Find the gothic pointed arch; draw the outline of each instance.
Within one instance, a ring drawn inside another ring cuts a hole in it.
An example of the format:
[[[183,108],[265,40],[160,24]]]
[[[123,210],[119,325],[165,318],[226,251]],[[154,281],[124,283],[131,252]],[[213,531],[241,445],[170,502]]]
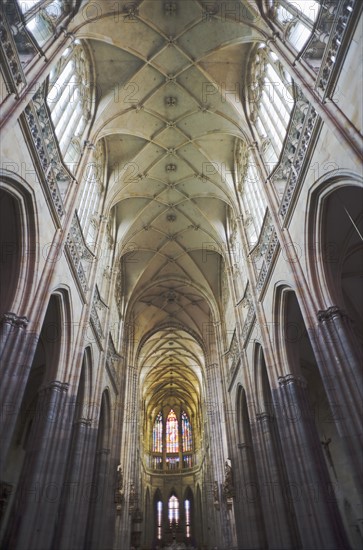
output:
[[[363,346],[361,339],[363,327],[363,319],[361,313],[363,309],[363,297],[360,282],[362,274],[361,268],[363,223],[361,208],[362,179],[356,175],[337,170],[333,175],[329,174],[315,185],[309,197],[308,217],[306,221],[308,240],[305,247],[309,252],[309,260],[310,276],[314,284],[314,289],[320,289],[316,297],[322,311],[334,305],[348,313],[358,342]]]
[[[285,441],[291,436],[292,426],[299,427],[301,435],[298,445],[308,445],[309,452],[314,452],[314,466],[310,471],[311,480],[313,477],[322,497],[315,505],[317,509],[315,513],[326,518],[335,516],[335,530],[325,535],[333,540],[347,542],[348,538],[353,546],[354,532],[347,524],[347,515],[343,511],[345,498],[349,503],[349,510],[354,509],[356,500],[355,483],[353,479],[360,469],[355,461],[356,453],[354,439],[348,432],[356,429],[354,420],[347,413],[342,414],[341,396],[332,391],[324,375],[326,364],[323,356],[319,354],[318,339],[312,330],[308,331],[296,293],[285,286],[276,288],[282,298],[280,302],[282,306],[281,314],[284,321],[277,329],[281,336],[280,341],[285,351],[283,360],[287,361],[283,368],[283,374],[278,379],[279,387],[274,391],[283,395],[285,406],[284,413],[291,421],[282,427],[281,420],[281,411],[279,411],[281,440],[283,452],[286,453]],[[339,470],[347,459],[351,464],[351,477],[334,486],[335,500],[331,501],[325,491],[328,484],[340,477]],[[285,460],[288,476],[293,475],[291,466],[287,463],[285,454]],[[309,536],[300,529],[300,537],[302,541]],[[335,444],[334,449],[328,447],[334,438]],[[295,504],[295,514],[300,506],[299,502]],[[349,453],[344,449],[345,445],[350,448]],[[347,419],[351,429],[347,430]],[[341,438],[344,432],[345,438]]]
[[[241,0],[237,2],[182,1],[2,0],[0,10],[0,123],[1,133],[0,208],[0,477],[0,547],[17,549],[94,550],[117,548],[279,548],[360,549],[362,459],[363,258],[361,56],[363,0]]]
[[[21,412],[15,425],[2,440],[4,451],[4,472],[15,489],[7,510],[9,525],[4,535],[8,545],[19,544],[21,547],[28,536],[25,529],[19,529],[14,519],[18,513],[31,515],[33,522],[38,513],[48,518],[48,523],[53,527],[48,531],[43,529],[34,534],[33,546],[48,545],[49,537],[55,526],[54,507],[58,512],[59,500],[53,502],[53,508],[40,501],[35,507],[33,503],[22,500],[20,496],[24,484],[36,483],[39,478],[44,476],[43,468],[44,460],[49,460],[54,433],[60,429],[60,422],[69,416],[66,404],[68,394],[69,384],[65,382],[66,370],[62,363],[69,355],[70,340],[67,325],[70,321],[68,295],[66,289],[58,288],[50,296],[41,327],[39,338],[36,343],[27,376],[22,375],[22,383],[18,388],[17,398]],[[53,460],[47,471],[46,477],[48,484],[53,484],[59,473],[64,474],[66,463]],[[63,446],[63,452],[68,453],[69,444]],[[16,464],[15,469],[13,462],[16,456]]]
[[[0,174],[1,187],[0,194],[1,251],[0,294],[0,313],[13,312],[17,314],[27,311],[27,304],[32,295],[31,289],[35,275],[35,267],[38,257],[38,251],[35,245],[37,238],[36,229],[37,225],[36,208],[33,195],[30,186],[20,177],[14,173],[1,169]]]
[[[97,520],[99,514],[102,514],[102,510],[107,509],[110,505],[110,493],[107,489],[107,483],[110,465],[110,454],[112,427],[112,409],[111,398],[109,388],[105,387],[101,395],[98,420],[97,425],[97,439],[94,451],[94,456],[93,473],[90,499],[88,512],[87,533],[87,543],[89,547],[95,550],[102,544],[101,540],[105,536],[103,531],[105,527],[108,517],[103,515],[102,521]]]

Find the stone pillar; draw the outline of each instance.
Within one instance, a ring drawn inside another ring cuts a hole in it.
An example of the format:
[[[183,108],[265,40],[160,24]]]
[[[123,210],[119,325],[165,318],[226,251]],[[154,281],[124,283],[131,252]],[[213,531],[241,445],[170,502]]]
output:
[[[363,401],[362,366],[363,356],[347,315],[338,306],[331,306],[326,310],[318,312],[318,331],[319,347],[322,354],[323,363],[320,367],[323,382],[331,408],[333,417],[339,434],[342,438],[347,449],[347,454],[351,461],[353,470],[359,486],[363,477],[361,452],[363,441],[363,409],[362,405]]]
[[[295,377],[292,373],[279,378],[279,388],[273,391],[273,397],[278,416],[278,425],[288,478],[288,497],[293,503],[302,547],[307,550],[344,550],[349,547],[341,520],[333,490],[330,481],[320,442],[314,421],[313,412],[310,407],[307,393],[306,382],[300,377]]]
[[[92,493],[92,479],[96,440],[96,430],[91,430],[91,420],[86,418],[80,418],[74,423],[73,430],[73,438],[68,467],[68,474],[65,480],[63,491],[62,500],[59,514],[60,518],[53,546],[58,549],[65,550],[83,550],[85,543],[85,539],[88,515],[89,505]]]
[[[137,390],[138,378],[137,368],[129,364],[126,369],[126,377],[125,398],[122,425],[123,424],[120,462],[123,468],[125,484],[125,504],[122,510],[122,517],[120,523],[121,530],[116,533],[115,545],[117,548],[130,543],[131,535],[130,493],[131,487],[135,482],[139,475],[137,469],[139,465],[137,456],[139,427],[138,425],[140,412],[139,407],[139,403]]]
[[[255,460],[252,446],[248,443],[244,442],[238,444],[239,455],[240,477],[236,482],[236,489],[241,517],[236,517],[236,522],[240,532],[239,543],[243,548],[254,549],[264,548],[266,543],[263,522],[260,505],[260,498],[257,475],[255,465]],[[244,524],[239,526],[239,520]]]
[[[89,533],[89,539],[86,545],[87,548],[97,550],[104,547],[109,548],[107,541],[109,541],[109,537],[113,538],[113,531],[109,532],[104,528],[106,519],[107,512],[109,512],[108,499],[110,487],[108,486],[109,468],[110,449],[102,448],[96,451],[95,472],[93,480],[88,527]]]
[[[0,329],[0,355],[1,367],[0,390],[0,400],[2,411],[0,419],[1,458],[0,467],[0,471],[2,470],[11,441],[15,427],[27,382],[33,356],[37,342],[37,337],[26,332],[28,321],[27,317],[20,317],[13,313],[5,313],[2,318]]]
[[[212,363],[206,366],[206,376],[207,398],[209,402],[207,404],[207,409],[209,429],[210,445],[210,455],[212,458],[212,471],[208,474],[212,474],[220,486],[222,485],[224,472],[223,471],[225,456],[223,446],[223,437],[221,431],[221,427],[223,408],[223,402],[219,394],[218,384],[220,376],[217,363]],[[223,526],[223,515],[220,509],[213,508],[213,524],[211,527],[211,539],[215,541],[216,546],[225,547],[225,542],[226,534],[225,532],[226,526]]]
[[[12,342],[16,341],[18,335],[19,329],[26,328],[29,320],[25,317],[20,317],[15,314],[16,313],[8,312],[2,315],[0,327],[0,359],[3,360],[6,358],[6,353],[12,350]]]
[[[68,384],[57,381],[53,381],[46,386],[40,389],[38,403],[29,438],[29,444],[12,511],[7,536],[7,547],[19,550],[37,550],[51,547],[63,483],[70,438],[69,421],[69,409],[67,409],[67,398]]]
[[[256,414],[256,423],[251,423],[251,427],[254,444],[260,495],[267,540],[270,548],[278,550],[296,548],[298,547],[295,529],[290,508],[293,504],[288,502],[286,492],[286,477],[276,430],[275,417],[268,412],[261,412]]]

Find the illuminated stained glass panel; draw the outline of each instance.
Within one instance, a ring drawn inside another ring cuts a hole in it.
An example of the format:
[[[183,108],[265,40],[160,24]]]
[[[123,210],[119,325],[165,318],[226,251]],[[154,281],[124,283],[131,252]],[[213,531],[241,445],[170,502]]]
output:
[[[191,535],[191,524],[190,515],[191,517],[190,508],[190,502],[189,500],[185,500],[185,520],[186,536],[188,539]]]
[[[162,537],[162,503],[163,502],[159,501],[157,503],[157,537],[160,541]]]
[[[162,446],[163,424],[163,419],[162,414],[160,411],[156,417],[153,430],[153,452],[162,452]]]
[[[179,450],[178,424],[178,421],[175,412],[171,409],[168,415],[166,422],[166,453],[177,453]]]
[[[178,525],[179,521],[179,503],[178,498],[174,495],[172,495],[169,500],[169,504],[168,509],[169,507],[168,513],[170,526],[174,525],[172,524]]]
[[[184,412],[183,411],[181,419],[182,423],[182,434],[183,452],[188,452],[192,451],[192,431],[190,422],[188,417],[186,413]]]

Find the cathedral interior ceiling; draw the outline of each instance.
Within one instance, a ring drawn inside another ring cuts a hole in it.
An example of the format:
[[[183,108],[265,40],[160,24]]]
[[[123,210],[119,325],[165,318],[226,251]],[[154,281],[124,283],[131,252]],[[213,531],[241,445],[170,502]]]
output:
[[[221,303],[221,271],[226,238],[226,217],[234,209],[233,188],[235,181],[234,153],[237,141],[249,135],[242,97],[246,89],[245,84],[250,50],[262,37],[246,3],[238,16],[225,14],[220,1],[213,4],[216,14],[208,13],[212,5],[192,0],[168,2],[146,0],[132,4],[121,2],[116,14],[115,2],[103,1],[101,12],[82,20],[82,11],[74,20],[77,37],[86,40],[95,66],[96,110],[92,141],[104,140],[107,160],[107,208],[115,211],[117,228],[117,261],[123,271],[122,292],[128,309],[122,313],[134,323],[136,340],[140,341],[148,331],[170,324],[192,331],[202,339],[209,322],[218,320]],[[198,370],[203,363],[200,346],[184,330],[166,329],[151,338],[143,348],[140,363],[148,380],[148,389],[157,387],[158,400],[170,382],[161,383],[160,374],[171,354],[180,366],[178,378],[196,381],[192,393],[188,382],[179,385],[180,397],[188,394],[194,409],[198,391]],[[152,365],[154,369],[152,375],[148,370]]]

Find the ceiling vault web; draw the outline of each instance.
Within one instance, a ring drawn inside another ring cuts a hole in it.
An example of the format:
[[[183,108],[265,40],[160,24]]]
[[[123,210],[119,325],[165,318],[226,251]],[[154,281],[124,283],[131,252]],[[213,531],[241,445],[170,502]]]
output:
[[[250,52],[263,37],[246,4],[237,21],[207,8],[203,2],[187,0],[171,3],[155,0],[122,4],[116,13],[112,2],[106,0],[100,13],[90,14],[77,26],[77,36],[88,42],[95,69],[97,104],[91,139],[93,143],[104,142],[107,180],[106,215],[115,217],[117,242],[115,264],[122,274],[122,299],[117,299],[124,322],[133,324],[132,335],[136,344],[133,354],[149,392],[147,400],[154,391],[156,401],[170,391],[170,365],[173,365],[173,394],[184,399],[194,395],[190,406],[196,411],[202,375],[206,359],[206,336],[210,323],[218,322],[222,304],[222,277],[227,249],[226,241],[227,219],[236,216],[239,210],[236,200],[235,152],[240,141],[248,142],[252,137],[245,114],[244,95]]]

